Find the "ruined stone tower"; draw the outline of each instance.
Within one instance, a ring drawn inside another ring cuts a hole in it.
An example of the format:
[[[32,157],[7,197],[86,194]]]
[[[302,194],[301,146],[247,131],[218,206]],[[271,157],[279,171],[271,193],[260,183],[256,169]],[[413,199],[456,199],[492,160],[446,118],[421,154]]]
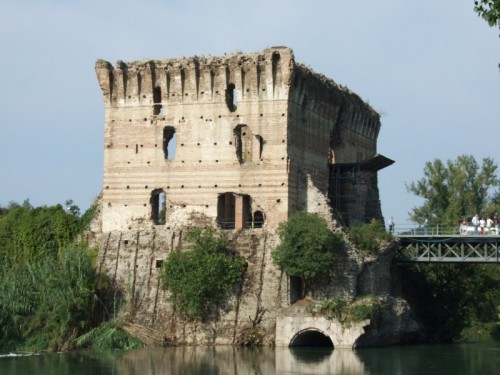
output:
[[[237,53],[220,57],[200,57],[124,62],[118,61],[115,66],[103,60],[96,61],[96,70],[105,105],[105,132],[104,177],[99,219],[94,224],[94,242],[100,247],[98,271],[108,274],[115,285],[123,290],[128,302],[128,320],[163,331],[174,343],[234,344],[250,318],[252,329],[258,328],[269,343],[274,342],[277,314],[297,299],[297,286],[273,264],[270,254],[279,241],[276,231],[277,226],[298,210],[318,213],[331,223],[354,224],[382,218],[377,185],[377,171],[393,162],[377,153],[377,139],[380,128],[379,115],[356,95],[329,79],[295,62],[292,51],[285,47],[273,47],[258,53],[245,54]],[[218,313],[220,318],[205,325],[191,323],[177,324],[176,312],[168,301],[168,292],[162,289],[158,271],[161,263],[170,253],[184,248],[183,234],[191,226],[217,227],[230,238],[234,250],[244,257],[248,266],[240,289]],[[363,263],[347,254],[337,262],[332,285],[322,296],[355,296],[357,288],[357,276],[364,268]]]
[[[376,171],[393,162],[377,154],[376,143],[380,127],[379,115],[368,105],[347,89],[295,62],[292,51],[284,47],[273,47],[258,53],[247,54],[237,53],[221,57],[200,57],[139,61],[128,63],[118,61],[115,67],[100,59],[96,64],[97,75],[104,97],[106,123],[105,128],[104,179],[102,229],[108,231],[156,225],[174,226],[185,225],[191,212],[203,214],[223,229],[274,228],[297,210],[321,213],[326,216],[337,214],[347,224],[382,218],[377,188]]]

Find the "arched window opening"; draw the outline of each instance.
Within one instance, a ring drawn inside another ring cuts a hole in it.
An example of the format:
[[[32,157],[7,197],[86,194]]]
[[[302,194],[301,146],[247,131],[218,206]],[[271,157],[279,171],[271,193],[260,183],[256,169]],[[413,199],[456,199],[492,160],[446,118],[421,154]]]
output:
[[[163,129],[163,147],[164,155],[166,160],[172,160],[175,158],[176,148],[176,132],[174,127],[173,127],[168,126]]]
[[[165,192],[161,189],[156,189],[152,192],[150,201],[151,205],[151,218],[154,224],[159,225],[164,225],[166,220],[166,196]]]
[[[162,101],[162,97],[161,88],[159,87],[155,87],[153,91],[153,103],[154,101],[153,110],[153,114],[155,115],[159,115],[163,114]]]
[[[236,111],[237,107],[237,94],[234,83],[230,83],[227,87],[226,92],[226,103],[228,107],[228,109],[232,112]]]
[[[264,216],[263,212],[258,210],[259,211],[255,211],[253,215],[253,228],[257,228],[258,229],[263,227],[264,223]]]
[[[308,329],[300,332],[296,335],[292,339],[289,345],[291,347],[322,347],[329,348],[333,349],[333,343],[331,339],[326,335],[322,332],[316,329]]]

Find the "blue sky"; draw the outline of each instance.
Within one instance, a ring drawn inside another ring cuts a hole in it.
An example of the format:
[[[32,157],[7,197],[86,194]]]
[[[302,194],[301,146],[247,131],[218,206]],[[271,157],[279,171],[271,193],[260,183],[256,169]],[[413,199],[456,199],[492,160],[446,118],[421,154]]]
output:
[[[202,55],[220,55],[234,51],[255,52],[271,46],[284,45],[294,50],[296,60],[350,88],[382,114],[382,125],[378,145],[378,152],[395,160],[396,164],[378,173],[383,213],[387,221],[392,215],[397,225],[408,221],[408,212],[422,201],[406,191],[405,183],[421,179],[426,161],[454,159],[461,154],[471,154],[479,161],[488,156],[500,164],[500,76],[497,65],[500,60],[500,40],[497,29],[491,28],[473,12],[473,0],[367,0],[354,2],[331,0],[310,1],[296,0],[253,1],[107,0],[0,0],[0,100],[2,112],[0,119],[0,205],[29,198],[34,206],[61,203],[71,197],[84,211],[99,193],[102,185],[104,113],[101,94],[94,71],[95,61],[100,58],[110,61]]]

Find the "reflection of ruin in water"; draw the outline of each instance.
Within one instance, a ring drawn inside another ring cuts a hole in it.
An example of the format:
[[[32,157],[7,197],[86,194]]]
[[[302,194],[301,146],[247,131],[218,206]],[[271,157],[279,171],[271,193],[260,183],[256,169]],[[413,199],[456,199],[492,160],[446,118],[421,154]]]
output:
[[[350,373],[364,373],[364,366],[354,351],[350,349],[314,348],[310,347],[292,348],[281,347],[271,348],[237,348],[229,346],[219,346],[215,347],[176,347],[161,349],[150,349],[136,350],[125,352],[116,359],[116,372],[124,375],[171,374],[238,374],[274,374],[297,373],[334,374],[344,374],[347,368]]]
[[[483,375],[496,375],[498,371],[498,361],[495,355],[500,349],[500,343],[492,341],[486,341],[470,344],[434,345],[426,345],[361,349],[336,349],[327,354],[323,348],[292,348],[282,347],[236,348],[229,346],[207,347],[176,347],[122,351],[100,352],[89,351],[58,353],[42,353],[35,355],[0,355],[0,374],[58,374],[85,375],[91,373],[95,375],[122,374],[127,375],[176,374],[201,374],[205,375],[242,374],[248,375],[299,374],[361,374],[365,375],[394,374],[428,374],[453,375],[465,373],[475,373]]]

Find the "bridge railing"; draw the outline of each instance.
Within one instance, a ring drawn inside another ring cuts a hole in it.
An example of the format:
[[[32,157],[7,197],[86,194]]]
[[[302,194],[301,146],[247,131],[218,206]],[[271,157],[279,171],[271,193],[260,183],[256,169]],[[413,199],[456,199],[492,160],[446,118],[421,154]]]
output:
[[[458,225],[455,226],[437,225],[430,226],[426,229],[421,225],[413,223],[406,223],[404,224],[396,224],[394,229],[393,234],[397,236],[402,236],[406,235],[411,236],[450,236],[467,235],[472,236],[481,234],[479,228],[475,229],[471,224],[465,227]],[[484,229],[483,235],[499,235],[500,233],[493,227]]]
[[[425,228],[421,225],[414,223],[405,223],[403,224],[396,224],[393,233],[395,235],[427,235],[431,236],[442,235],[474,235],[474,233],[470,226],[465,230],[458,225],[454,226],[439,225],[430,226],[427,228]],[[488,230],[485,227],[485,234],[492,235],[496,235],[496,231],[494,229]]]

